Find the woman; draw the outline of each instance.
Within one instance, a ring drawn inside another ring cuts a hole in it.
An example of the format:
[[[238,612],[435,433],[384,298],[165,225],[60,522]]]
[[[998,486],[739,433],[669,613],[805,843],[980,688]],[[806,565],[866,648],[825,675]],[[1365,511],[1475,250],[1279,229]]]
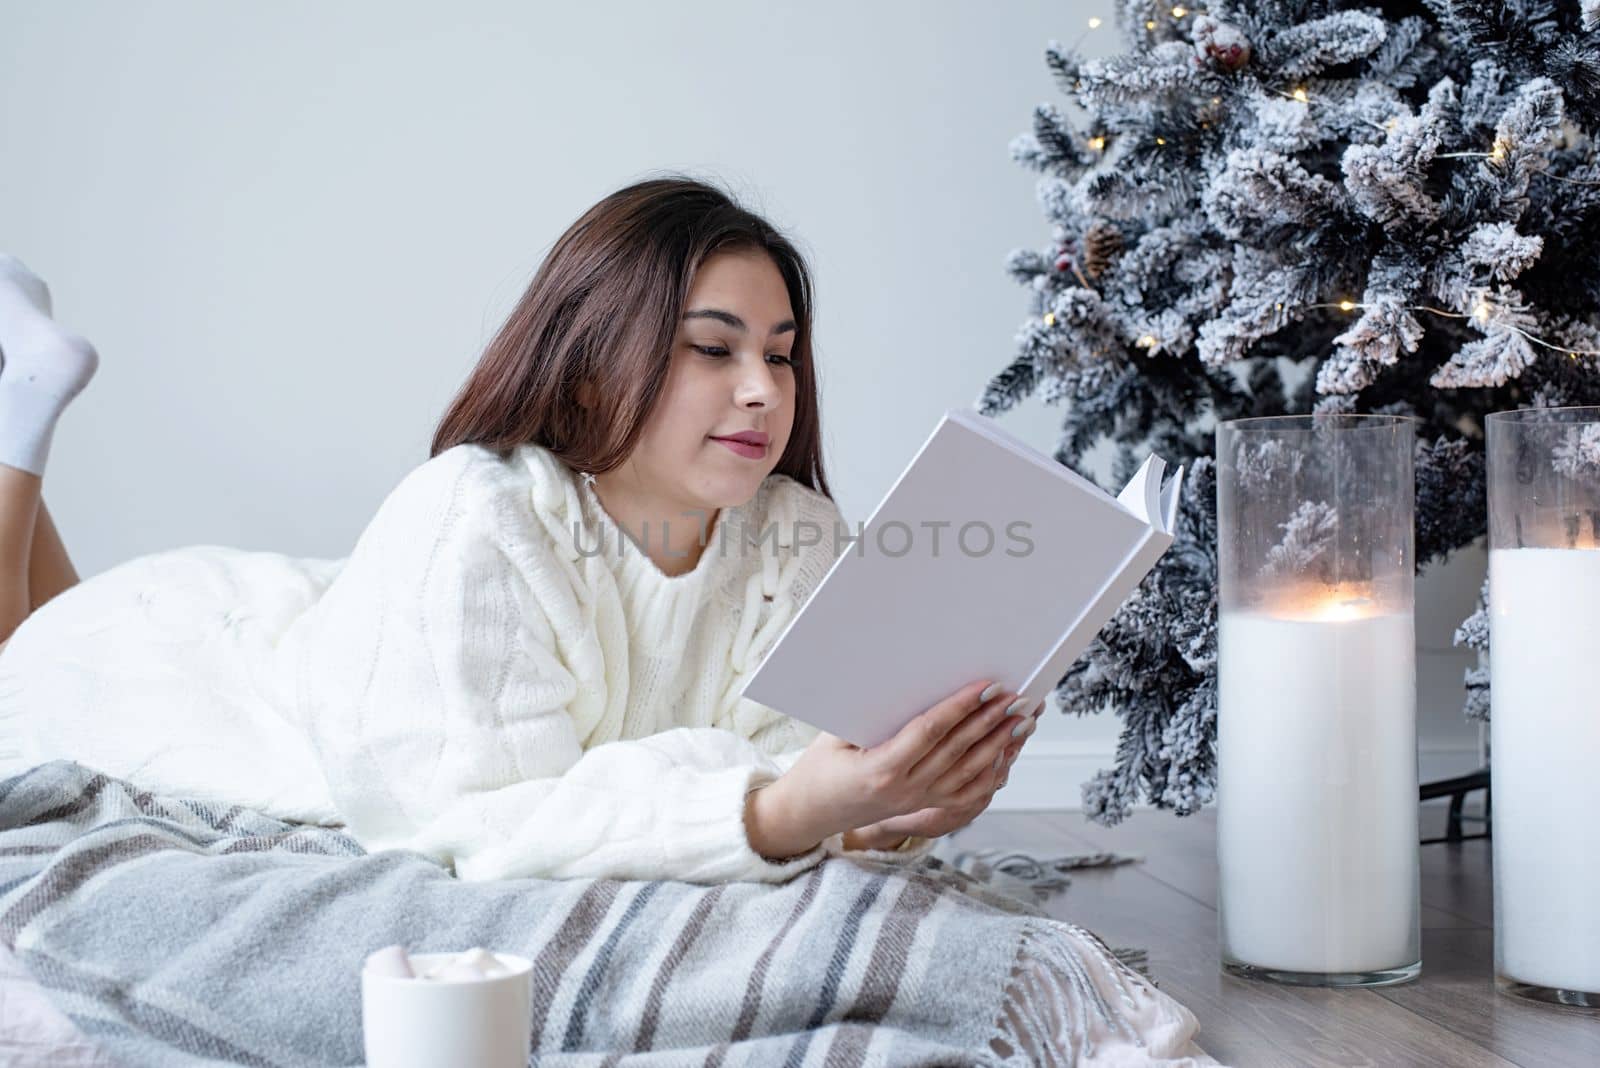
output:
[[[54,419],[94,372],[93,350],[52,323],[45,287],[14,259],[0,269],[0,412],[27,413],[0,436],[1,634],[15,628],[0,658],[0,714],[21,747],[8,774],[47,759],[70,758],[154,790],[250,806],[285,818],[343,824],[368,850],[417,849],[469,880],[529,876],[781,881],[845,849],[896,859],[914,857],[985,809],[1041,710],[986,679],[961,688],[883,744],[864,750],[739,696],[745,680],[832,563],[843,521],[822,475],[809,270],[788,239],[715,189],[691,179],[661,178],[625,187],[591,208],[560,238],[439,424],[429,459],[400,480],[343,561],[197,545],[133,559],[77,585],[38,493]],[[14,340],[26,375],[6,400]]]

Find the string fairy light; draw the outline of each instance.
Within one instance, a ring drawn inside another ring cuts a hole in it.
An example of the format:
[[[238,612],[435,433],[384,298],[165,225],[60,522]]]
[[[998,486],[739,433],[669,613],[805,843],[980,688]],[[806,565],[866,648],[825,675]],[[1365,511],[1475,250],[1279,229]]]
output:
[[[1489,152],[1479,152],[1465,151],[1439,154],[1434,158],[1485,158],[1497,163],[1505,161],[1507,153],[1507,145],[1503,140],[1497,138],[1492,144]]]
[[[1494,315],[1494,309],[1485,294],[1480,293],[1470,313],[1456,312],[1427,305],[1407,305],[1405,310],[1426,312],[1439,316],[1459,319],[1476,318],[1480,324],[1487,324]],[[1499,326],[1519,335],[1529,342],[1554,351],[1565,352],[1574,359],[1581,355],[1590,356],[1600,356],[1600,349],[1574,349],[1564,345],[1556,345],[1509,322],[1496,320]],[[1345,312],[1374,307],[1375,305],[1345,299],[1334,303],[1316,303],[1305,305],[1306,309],[1338,309]]]
[[[1073,43],[1072,48],[1074,51],[1080,46],[1089,33],[1101,27],[1103,20],[1097,16],[1092,16],[1087,19],[1087,30],[1083,31]],[[1081,81],[1074,82],[1074,91],[1081,90]]]
[[[1180,5],[1172,7],[1171,13],[1174,19],[1183,19],[1188,13],[1188,9]]]
[[[1467,151],[1435,154],[1434,159],[1464,158],[1483,158],[1495,163],[1504,163],[1510,149],[1503,139],[1496,138],[1488,152],[1471,152]],[[1529,173],[1542,176],[1549,179],[1584,186],[1600,186],[1600,180],[1577,179],[1551,173],[1547,168],[1530,169]],[[1301,85],[1289,93],[1279,89],[1269,90],[1277,95],[1303,103],[1311,103],[1309,91]],[[1373,128],[1390,134],[1397,127],[1399,119],[1397,114],[1381,125],[1369,119],[1360,120]],[[1218,103],[1218,98],[1212,97],[1212,104]]]
[[[1480,323],[1487,323],[1494,312],[1486,297],[1480,296],[1471,313],[1455,312],[1426,305],[1408,305],[1406,310],[1421,311],[1440,316],[1460,319],[1467,318],[1477,318]],[[1529,342],[1557,352],[1566,352],[1569,358],[1575,360],[1582,356],[1600,356],[1600,349],[1575,349],[1549,342],[1511,323],[1501,322],[1502,327],[1519,335]],[[1373,307],[1373,305],[1346,299],[1335,303],[1315,303],[1303,306],[1307,309],[1336,309],[1346,312]],[[1135,343],[1139,348],[1154,349],[1158,343],[1157,338],[1149,333],[1139,337]],[[1042,315],[1042,321],[1046,327],[1054,327],[1057,318],[1052,311]],[[1284,302],[1275,302],[1275,310],[1282,311],[1285,307]]]

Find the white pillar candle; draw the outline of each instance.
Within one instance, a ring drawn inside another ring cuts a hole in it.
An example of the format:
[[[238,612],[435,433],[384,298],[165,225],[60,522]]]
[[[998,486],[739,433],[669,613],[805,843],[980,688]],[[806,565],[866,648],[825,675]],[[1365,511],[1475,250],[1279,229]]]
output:
[[[1290,613],[1222,612],[1219,619],[1218,849],[1222,948],[1226,959],[1269,971],[1326,975],[1356,975],[1410,968],[1420,961],[1418,785],[1415,715],[1415,650],[1411,613],[1368,614],[1357,599],[1329,600]]]
[[[1600,552],[1592,548],[1510,548],[1489,552],[1490,608],[1492,835],[1497,972],[1508,980],[1559,990],[1600,993],[1600,745],[1600,630],[1594,615],[1600,603]]]

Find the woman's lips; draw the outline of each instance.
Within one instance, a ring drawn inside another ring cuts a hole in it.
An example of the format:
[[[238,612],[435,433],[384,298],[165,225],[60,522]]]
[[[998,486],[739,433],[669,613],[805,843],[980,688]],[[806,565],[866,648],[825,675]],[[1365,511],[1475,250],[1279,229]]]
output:
[[[723,445],[741,457],[752,459],[763,459],[767,452],[767,446],[750,444],[745,442],[731,439],[713,437],[711,440]]]

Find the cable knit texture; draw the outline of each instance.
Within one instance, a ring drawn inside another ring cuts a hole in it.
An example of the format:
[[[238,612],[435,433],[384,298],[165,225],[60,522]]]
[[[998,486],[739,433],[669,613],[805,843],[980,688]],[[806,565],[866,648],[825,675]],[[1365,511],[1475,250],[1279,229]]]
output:
[[[242,805],[289,819],[345,826],[369,850],[416,849],[468,880],[538,876],[780,882],[844,850],[840,833],[799,856],[771,861],[751,849],[744,822],[745,796],[790,768],[818,730],[739,695],[748,676],[833,563],[838,507],[787,475],[771,474],[744,505],[719,510],[696,567],[680,576],[665,575],[605,512],[591,480],[531,443],[501,456],[479,445],[458,445],[416,467],[386,497],[347,558],[327,561],[216,546],[192,546],[128,560],[63,592],[23,622],[0,658],[0,721],[18,745],[12,766],[70,758],[154,790]],[[880,859],[908,860],[927,854],[935,842],[915,837],[899,850],[847,851]]]

